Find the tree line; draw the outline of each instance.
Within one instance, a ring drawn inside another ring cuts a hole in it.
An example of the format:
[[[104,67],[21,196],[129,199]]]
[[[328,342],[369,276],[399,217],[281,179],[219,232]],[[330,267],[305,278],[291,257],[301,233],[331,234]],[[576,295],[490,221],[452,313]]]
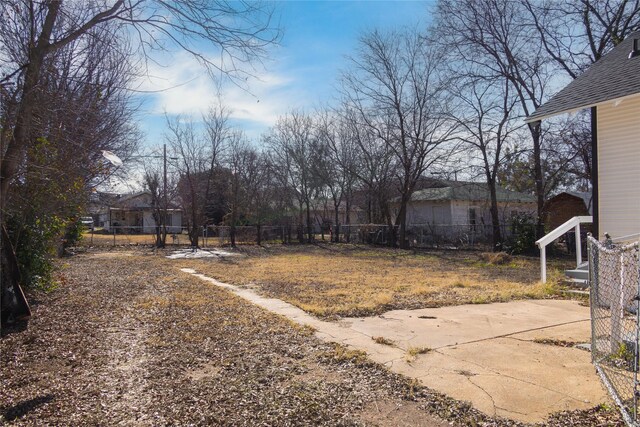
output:
[[[504,248],[497,194],[499,186],[535,196],[537,236],[544,234],[544,203],[552,192],[566,188],[588,192],[591,181],[591,151],[590,120],[588,113],[525,126],[524,120],[556,91],[640,27],[640,2],[634,1],[550,0],[439,0],[432,10],[433,21],[429,26],[364,32],[360,37],[358,47],[346,61],[338,81],[338,89],[333,105],[309,111],[294,110],[283,115],[259,141],[248,142],[238,129],[211,127],[211,123],[229,123],[218,110],[203,119],[207,135],[194,139],[194,125],[170,122],[168,138],[179,160],[180,192],[194,246],[197,242],[197,228],[208,222],[233,226],[241,224],[297,224],[299,241],[310,240],[314,221],[312,213],[321,202],[332,206],[334,227],[339,225],[339,209],[343,210],[349,225],[355,197],[366,212],[366,221],[388,225],[390,243],[407,246],[407,207],[413,193],[427,176],[463,176],[486,183],[488,189],[494,251]],[[212,182],[226,182],[219,194],[214,194]],[[201,177],[204,184],[192,185],[193,176]],[[197,166],[193,153],[206,156]],[[196,149],[191,142],[197,139],[203,144]],[[391,201],[399,206],[395,213]]]

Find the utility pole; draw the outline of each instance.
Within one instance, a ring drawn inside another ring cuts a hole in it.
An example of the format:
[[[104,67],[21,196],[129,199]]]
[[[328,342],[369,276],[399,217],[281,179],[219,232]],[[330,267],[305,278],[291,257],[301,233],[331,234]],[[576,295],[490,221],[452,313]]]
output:
[[[167,229],[167,220],[168,208],[167,185],[167,159],[166,142],[163,146],[163,185],[164,199],[164,203],[163,234],[163,239],[166,243]]]

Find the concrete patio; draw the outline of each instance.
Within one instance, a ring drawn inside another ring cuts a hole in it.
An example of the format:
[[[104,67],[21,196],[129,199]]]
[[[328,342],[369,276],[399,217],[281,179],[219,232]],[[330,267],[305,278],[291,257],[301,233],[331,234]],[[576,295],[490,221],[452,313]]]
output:
[[[564,410],[586,409],[603,402],[610,402],[590,362],[590,353],[580,349],[536,342],[541,339],[586,342],[590,340],[589,308],[576,301],[550,300],[534,300],[413,310],[390,311],[380,316],[364,318],[346,318],[336,323],[320,320],[281,300],[262,297],[253,290],[229,285],[187,269],[182,270],[210,283],[223,287],[264,308],[287,317],[296,322],[314,327],[318,337],[327,341],[338,342],[366,352],[372,360],[387,365],[392,371],[417,379],[424,385],[460,400],[470,401],[474,407],[486,413],[527,422],[542,422],[552,413]],[[411,357],[408,352],[413,348],[429,348],[428,352]],[[378,344],[372,337],[382,337],[393,344]]]

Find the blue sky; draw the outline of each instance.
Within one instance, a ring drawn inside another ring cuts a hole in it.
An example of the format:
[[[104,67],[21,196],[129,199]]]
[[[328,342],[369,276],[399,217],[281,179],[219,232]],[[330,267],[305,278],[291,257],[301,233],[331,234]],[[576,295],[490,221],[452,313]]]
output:
[[[260,136],[281,115],[293,108],[311,109],[331,102],[335,96],[335,83],[340,70],[346,66],[345,55],[351,55],[357,46],[358,37],[362,32],[376,28],[387,29],[405,26],[415,26],[425,29],[429,19],[430,1],[285,1],[276,3],[276,11],[284,32],[280,45],[272,48],[262,70],[258,71],[255,79],[249,81],[247,91],[228,84],[222,88],[223,103],[232,110],[231,116],[234,124],[243,129],[252,140],[258,142]],[[140,86],[144,90],[155,90],[173,88],[157,93],[143,96],[143,106],[140,112],[141,129],[146,135],[145,145],[151,147],[161,144],[164,127],[164,112],[171,115],[177,114],[197,120],[215,98],[215,87],[200,66],[184,52],[175,52],[165,66],[150,69],[151,77]]]

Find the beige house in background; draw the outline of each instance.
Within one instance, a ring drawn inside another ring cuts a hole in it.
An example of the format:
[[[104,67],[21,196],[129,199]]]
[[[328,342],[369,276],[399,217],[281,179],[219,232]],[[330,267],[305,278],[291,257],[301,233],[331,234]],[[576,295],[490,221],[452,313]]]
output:
[[[152,197],[150,192],[141,192],[124,195],[113,195],[109,198],[107,203],[98,211],[98,225],[102,227],[107,231],[115,231],[118,233],[137,233],[150,234],[155,233],[156,223],[153,217],[154,209],[152,203]],[[167,223],[167,229],[169,233],[180,233],[182,229],[182,210],[171,205],[167,212],[168,216]]]
[[[489,188],[485,183],[439,180],[430,188],[421,189],[414,192],[407,207],[407,225],[412,226],[429,224],[442,226],[461,225],[470,226],[491,225]],[[536,215],[536,201],[533,196],[504,189],[499,187],[497,191],[498,205],[501,223],[506,225],[515,215],[524,214]],[[396,217],[400,207],[398,198],[392,201],[393,217]]]

